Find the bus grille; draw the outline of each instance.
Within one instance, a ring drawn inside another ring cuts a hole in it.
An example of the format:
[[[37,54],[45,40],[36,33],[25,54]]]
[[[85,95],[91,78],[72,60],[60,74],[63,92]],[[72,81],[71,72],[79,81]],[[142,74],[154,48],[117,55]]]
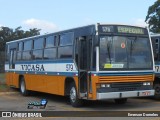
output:
[[[141,87],[142,85],[143,87],[143,83],[142,82],[138,82],[130,83],[126,82],[128,83],[113,83],[111,84],[111,88],[116,89],[117,87],[118,91],[132,91],[136,90],[136,89]]]
[[[137,82],[135,83],[112,83],[111,86],[113,88],[118,88],[125,89],[127,87],[131,87],[129,88],[136,87],[140,87],[144,84],[141,82]]]
[[[99,82],[102,83],[106,83],[121,82],[138,82],[149,81],[153,81],[153,75],[145,75],[141,76],[99,76]]]

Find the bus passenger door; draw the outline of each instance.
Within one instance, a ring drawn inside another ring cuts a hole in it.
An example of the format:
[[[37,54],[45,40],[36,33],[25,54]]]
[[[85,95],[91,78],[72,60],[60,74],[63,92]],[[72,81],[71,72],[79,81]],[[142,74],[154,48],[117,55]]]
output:
[[[88,58],[87,52],[88,50],[87,45],[87,41],[86,37],[79,37],[78,42],[78,74],[79,72],[78,76],[79,75],[78,77],[79,81],[78,79],[79,83],[79,91],[78,89],[79,93],[79,97],[83,98],[86,97],[87,97],[87,80],[88,76],[87,65],[88,64],[87,61],[87,56]]]
[[[10,49],[10,55],[9,64],[9,68],[10,70],[14,70],[15,68],[16,52],[16,49]],[[13,85],[13,83],[14,71],[12,71],[9,76],[9,84],[12,85]]]

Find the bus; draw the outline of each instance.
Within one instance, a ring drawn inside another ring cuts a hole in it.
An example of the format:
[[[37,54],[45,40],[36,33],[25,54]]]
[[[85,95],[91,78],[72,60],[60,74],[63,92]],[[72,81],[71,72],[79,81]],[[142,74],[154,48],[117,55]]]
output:
[[[160,99],[160,34],[151,34],[151,38],[153,49],[154,54],[155,68],[155,78],[153,86],[154,84],[155,93],[155,97],[154,95],[155,99]]]
[[[69,96],[70,102],[73,107],[78,107],[83,105],[84,100],[103,100],[112,99],[116,102],[114,103],[123,104],[127,102],[127,98],[136,97],[153,96],[155,92],[153,88],[154,72],[154,65],[152,48],[148,30],[149,29],[141,27],[128,25],[108,24],[104,24],[96,23],[98,24],[89,25],[57,32],[53,33],[15,40],[6,43],[6,60],[5,64],[6,80],[7,85],[12,87],[19,88],[22,95],[27,95],[29,92],[34,91],[42,92],[64,96]]]

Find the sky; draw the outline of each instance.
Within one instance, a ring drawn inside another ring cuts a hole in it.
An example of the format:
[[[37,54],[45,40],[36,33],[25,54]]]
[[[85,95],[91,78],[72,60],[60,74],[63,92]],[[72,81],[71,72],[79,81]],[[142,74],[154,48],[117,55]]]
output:
[[[67,29],[93,24],[100,23],[107,23],[107,24],[111,23],[128,24],[133,25],[144,26],[147,24],[144,22],[148,11],[149,6],[153,5],[156,0],[0,0],[0,26],[4,26],[9,27],[14,29],[20,26],[21,26],[23,30],[27,30],[31,28],[36,28],[41,29],[41,34],[54,32]]]

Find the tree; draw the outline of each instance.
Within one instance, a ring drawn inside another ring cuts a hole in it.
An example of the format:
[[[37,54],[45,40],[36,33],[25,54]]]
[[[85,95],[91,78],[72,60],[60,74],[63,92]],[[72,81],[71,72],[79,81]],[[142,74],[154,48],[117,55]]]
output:
[[[22,27],[17,27],[14,31],[12,28],[6,27],[0,27],[0,58],[1,56],[0,63],[0,72],[4,72],[5,55],[4,52],[5,54],[4,50],[5,52],[5,46],[6,42],[12,41],[15,40],[24,38],[33,36],[38,35],[40,35],[40,29],[35,28],[28,30],[30,31],[25,31],[20,28]]]
[[[40,35],[40,29],[35,28],[31,29],[28,31],[21,30],[22,27],[17,27],[14,31],[12,28],[6,27],[1,27],[0,32],[0,51],[4,51],[5,49],[5,43],[11,41],[24,38],[33,36],[38,35]]]
[[[157,0],[154,4],[149,7],[147,17],[146,15],[145,23],[146,21],[149,25],[149,28],[151,32],[156,33],[160,33],[160,0]]]

